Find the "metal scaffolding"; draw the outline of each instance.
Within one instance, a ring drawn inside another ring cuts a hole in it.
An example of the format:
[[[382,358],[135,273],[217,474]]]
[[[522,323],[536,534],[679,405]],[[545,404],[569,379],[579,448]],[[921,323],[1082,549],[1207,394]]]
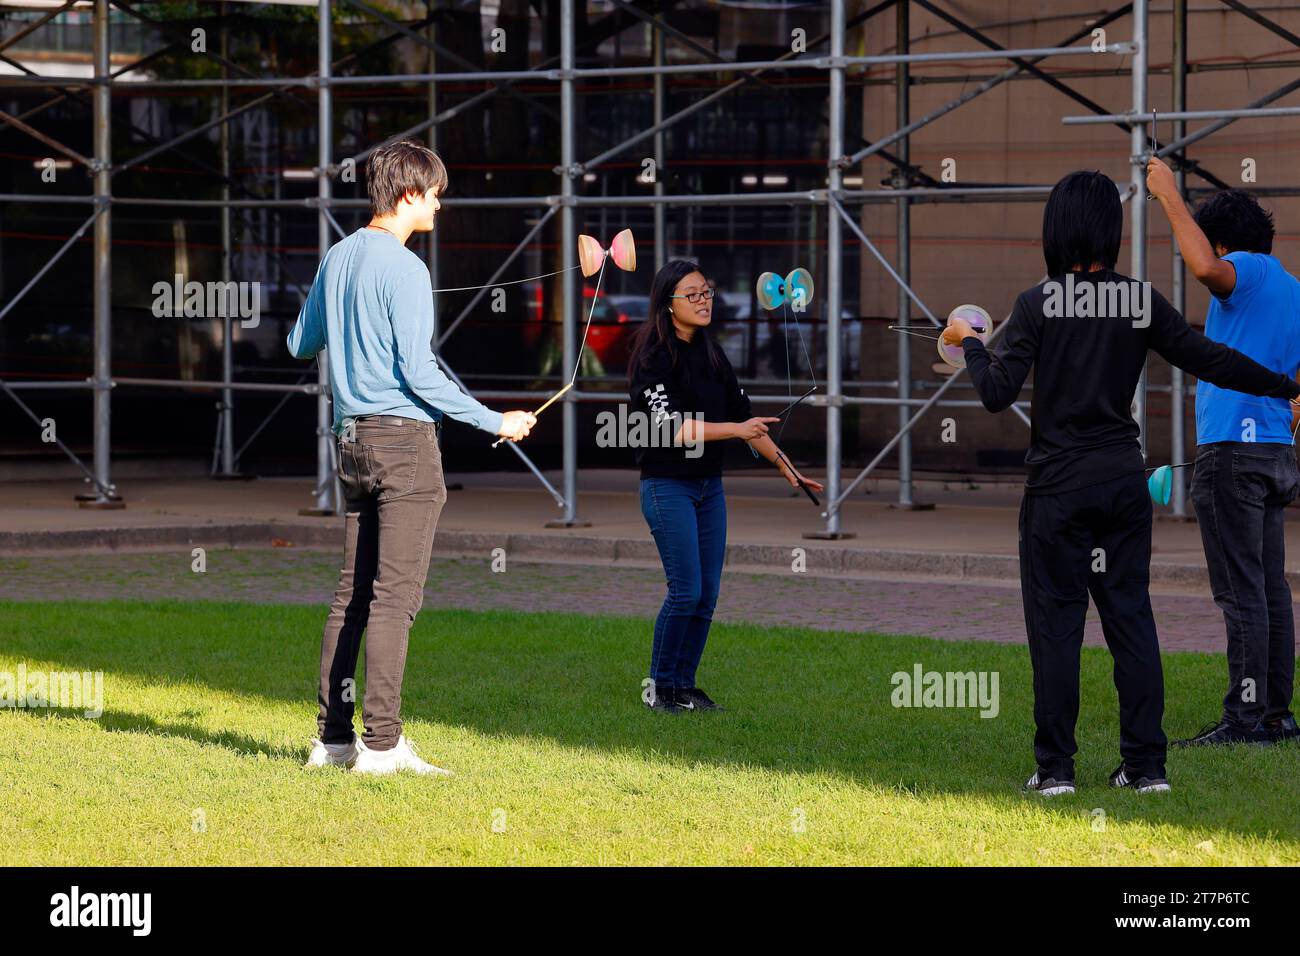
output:
[[[439,351],[481,298],[558,211],[562,238],[562,368],[575,367],[581,293],[575,275],[576,209],[591,206],[650,206],[654,214],[654,264],[665,261],[665,207],[720,204],[811,205],[823,208],[827,243],[826,393],[811,402],[825,410],[827,497],[823,527],[807,537],[842,538],[841,504],[892,451],[898,450],[899,506],[913,507],[910,430],[935,404],[968,407],[978,402],[942,399],[959,374],[951,376],[925,401],[912,396],[910,339],[899,336],[896,397],[846,396],[842,371],[843,227],[875,257],[897,285],[897,324],[910,324],[913,305],[935,326],[942,324],[910,285],[911,205],[934,202],[1009,202],[1041,199],[1049,185],[942,186],[909,163],[909,136],[1005,82],[1024,75],[1041,80],[1089,110],[1089,115],[1064,117],[1064,124],[1114,124],[1129,133],[1132,172],[1127,191],[1134,279],[1147,278],[1146,205],[1142,200],[1153,117],[1147,106],[1149,0],[1127,2],[1049,47],[1006,49],[931,0],[882,0],[848,17],[848,0],[829,0],[830,32],[807,43],[809,52],[756,61],[726,62],[636,2],[610,0],[627,22],[652,26],[652,63],[646,66],[576,68],[575,0],[559,0],[560,54],[526,70],[482,70],[436,41],[435,13],[412,27],[359,0],[341,2],[391,31],[371,48],[405,37],[426,50],[429,71],[391,75],[336,75],[333,55],[332,0],[318,0],[317,72],[301,77],[259,77],[228,58],[224,25],[218,52],[202,52],[221,66],[222,78],[131,81],[131,90],[217,89],[221,98],[219,116],[114,165],[111,153],[110,108],[116,77],[161,55],[158,50],[117,71],[110,70],[109,7],[175,36],[175,29],[136,11],[126,0],[87,0],[93,4],[94,76],[90,81],[34,74],[0,78],[2,87],[52,87],[73,95],[89,89],[93,104],[93,156],[84,156],[14,116],[0,112],[0,125],[10,125],[94,172],[94,192],[83,196],[0,195],[0,201],[85,203],[94,211],[42,269],[0,311],[1,320],[88,228],[93,227],[93,374],[86,382],[0,381],[0,388],[37,420],[15,389],[89,388],[93,395],[93,463],[89,469],[61,441],[59,445],[94,485],[83,506],[122,507],[111,476],[112,389],[134,386],[219,389],[221,396],[214,475],[229,476],[237,472],[231,415],[237,391],[259,391],[315,395],[317,414],[315,515],[340,511],[331,426],[328,365],[319,359],[314,381],[285,384],[238,382],[234,378],[231,317],[225,316],[221,381],[192,381],[114,376],[111,367],[111,234],[113,206],[218,207],[221,211],[222,279],[231,276],[231,209],[250,207],[287,212],[316,210],[320,256],[343,231],[330,210],[365,207],[365,200],[333,198],[331,178],[347,163],[362,163],[370,150],[336,161],[332,113],[333,88],[381,84],[427,84],[429,118],[392,138],[426,135],[436,145],[437,126],[492,96],[510,96],[556,117],[561,125],[558,188],[548,195],[443,200],[448,208],[536,208],[543,213],[475,299],[450,323],[435,326],[434,352],[453,379]],[[772,70],[821,70],[828,87],[827,188],[748,194],[669,194],[658,176],[651,196],[579,196],[576,178],[649,139],[657,168],[664,168],[665,130]],[[278,96],[298,99],[302,91],[317,93],[317,197],[294,200],[230,197],[230,121]],[[1170,158],[1185,196],[1188,172],[1221,189],[1226,185],[1187,157],[1186,148],[1238,119],[1300,115],[1300,108],[1267,106],[1300,87],[1298,79],[1238,109],[1186,110],[1186,0],[1173,0],[1173,112],[1158,114],[1174,123],[1174,141],[1157,147],[1157,155]],[[220,129],[222,199],[184,200],[113,196],[112,176],[214,128]],[[577,153],[575,83],[584,78],[653,76],[653,125],[583,161]],[[847,69],[894,65],[897,128],[846,154],[844,111]],[[1130,56],[1132,104],[1127,112],[1111,112],[1036,65],[1049,57]],[[911,64],[1008,60],[1008,68],[920,118],[910,116]],[[842,409],[856,405],[896,405],[899,429],[847,486],[843,481]],[[612,393],[577,388],[563,397],[563,481],[558,491],[516,443],[508,444],[555,499],[563,514],[555,526],[580,525],[577,491],[577,402],[608,402]],[[916,6],[980,44],[982,49],[912,54],[910,13]],[[888,9],[897,11],[897,53],[846,57],[846,35]],[[897,260],[891,265],[846,206],[890,202],[896,207]],[[742,73],[719,89],[665,116],[666,79],[678,74]],[[878,154],[896,168],[888,189],[845,189],[844,170]],[[439,113],[436,85],[450,81],[491,81],[493,87]],[[1174,420],[1171,461],[1184,458],[1184,379],[1175,368],[1170,389]],[[1131,38],[1099,48],[1085,42],[1093,30],[1127,17],[1133,22]],[[515,87],[524,80],[558,84],[559,115]],[[1298,47],[1300,38],[1236,0],[1220,1]],[[674,39],[707,57],[698,63],[666,65],[664,45]],[[0,51],[86,0],[70,0],[0,44]],[[1184,311],[1186,275],[1174,244],[1173,305]],[[1134,398],[1145,450],[1146,373]],[[268,91],[232,109],[228,93],[243,86]],[[536,399],[537,392],[483,390],[480,399]],[[1174,514],[1186,515],[1185,489],[1180,480],[1174,485]],[[1203,119],[1218,120],[1188,136],[1184,123]],[[759,394],[754,401],[786,404],[787,396]],[[436,232],[429,267],[437,286]],[[1023,401],[1012,409],[1027,423]]]

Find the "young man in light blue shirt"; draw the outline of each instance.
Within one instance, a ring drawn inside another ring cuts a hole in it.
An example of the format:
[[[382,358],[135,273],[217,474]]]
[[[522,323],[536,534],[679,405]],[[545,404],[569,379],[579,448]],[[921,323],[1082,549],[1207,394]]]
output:
[[[400,700],[410,627],[422,601],[435,528],[447,496],[437,436],[444,414],[514,441],[527,436],[536,419],[527,411],[494,412],[460,390],[439,368],[431,346],[434,315],[433,294],[427,265],[404,245],[412,232],[430,232],[448,176],[439,157],[420,143],[404,141],[382,145],[369,156],[366,173],[372,216],[369,224],[328,249],[287,343],[290,353],[303,360],[326,349],[333,399],[333,426],[338,439],[339,477],[347,499],[344,564],[322,638],[318,732],[307,766],[352,766],[355,772],[384,774],[406,769],[425,774],[449,773],[422,760],[401,732]],[[353,728],[355,670],[364,631],[366,654],[366,682],[363,710],[364,736],[356,737]]]
[[[1229,682],[1220,719],[1181,745],[1269,743],[1300,737],[1300,730],[1290,709],[1294,683],[1295,641],[1292,598],[1285,571],[1284,509],[1300,492],[1294,441],[1293,405],[1282,399],[1259,398],[1199,382],[1196,397],[1198,447],[1192,484],[1192,498],[1201,532],[1214,598],[1225,617]],[[1148,187],[1165,209],[1187,268],[1211,293],[1205,336],[1241,351],[1272,370],[1294,377],[1300,364],[1300,284],[1271,253],[1274,235],[1272,216],[1246,191],[1232,188],[1209,197],[1198,206],[1194,218],[1184,204],[1169,167],[1153,158],[1148,166]]]

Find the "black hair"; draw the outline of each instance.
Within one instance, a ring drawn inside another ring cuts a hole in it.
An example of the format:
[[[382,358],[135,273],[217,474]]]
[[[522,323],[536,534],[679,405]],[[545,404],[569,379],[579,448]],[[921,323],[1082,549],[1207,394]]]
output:
[[[1048,276],[1060,276],[1075,266],[1087,270],[1095,263],[1112,270],[1118,258],[1123,224],[1123,214],[1119,195],[1113,180],[1098,171],[1075,171],[1062,178],[1052,189],[1044,209],[1042,232],[1042,248]]]
[[[675,258],[668,261],[658,270],[651,283],[647,318],[631,337],[629,347],[631,357],[628,366],[629,380],[633,379],[638,369],[648,364],[652,353],[661,347],[667,349],[672,358],[673,369],[678,368],[686,343],[677,336],[671,315],[672,297],[677,286],[684,278],[694,272],[704,272],[696,261],[680,258]],[[702,339],[712,369],[716,372],[722,368],[724,356],[705,326],[695,330],[695,336]]]
[[[1275,231],[1272,214],[1263,208],[1249,192],[1239,188],[1232,188],[1215,193],[1203,200],[1196,208],[1194,218],[1212,246],[1224,246],[1228,252],[1241,251],[1271,254]]]

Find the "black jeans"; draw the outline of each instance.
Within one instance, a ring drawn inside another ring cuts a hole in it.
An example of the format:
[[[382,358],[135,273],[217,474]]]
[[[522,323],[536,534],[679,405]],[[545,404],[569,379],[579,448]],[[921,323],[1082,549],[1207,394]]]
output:
[[[1075,729],[1079,709],[1080,657],[1089,593],[1101,617],[1105,640],[1114,659],[1113,679],[1119,696],[1121,736],[1120,747],[1124,765],[1141,776],[1164,777],[1167,739],[1162,729],[1164,694],[1161,660],[1149,593],[1152,504],[1142,473],[1133,473],[1071,492],[1023,496],[1019,520],[1022,594],[1034,683],[1035,754],[1040,772],[1057,779],[1074,779]]]
[[[1300,494],[1300,479],[1294,446],[1275,443],[1220,442],[1199,446],[1192,485],[1192,500],[1200,528],[1214,598],[1225,619],[1229,681],[1223,704],[1223,719],[1245,728],[1253,728],[1261,721],[1288,717],[1293,690],[1295,659],[1295,642],[1292,597],[1285,573],[1284,507]]]

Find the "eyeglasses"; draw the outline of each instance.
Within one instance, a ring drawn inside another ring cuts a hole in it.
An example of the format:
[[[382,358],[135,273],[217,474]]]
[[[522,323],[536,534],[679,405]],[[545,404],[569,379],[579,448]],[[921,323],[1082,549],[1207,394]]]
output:
[[[715,297],[717,291],[711,287],[703,291],[688,293],[684,295],[673,295],[669,298],[685,298],[691,304],[698,304],[703,300],[707,301]]]

